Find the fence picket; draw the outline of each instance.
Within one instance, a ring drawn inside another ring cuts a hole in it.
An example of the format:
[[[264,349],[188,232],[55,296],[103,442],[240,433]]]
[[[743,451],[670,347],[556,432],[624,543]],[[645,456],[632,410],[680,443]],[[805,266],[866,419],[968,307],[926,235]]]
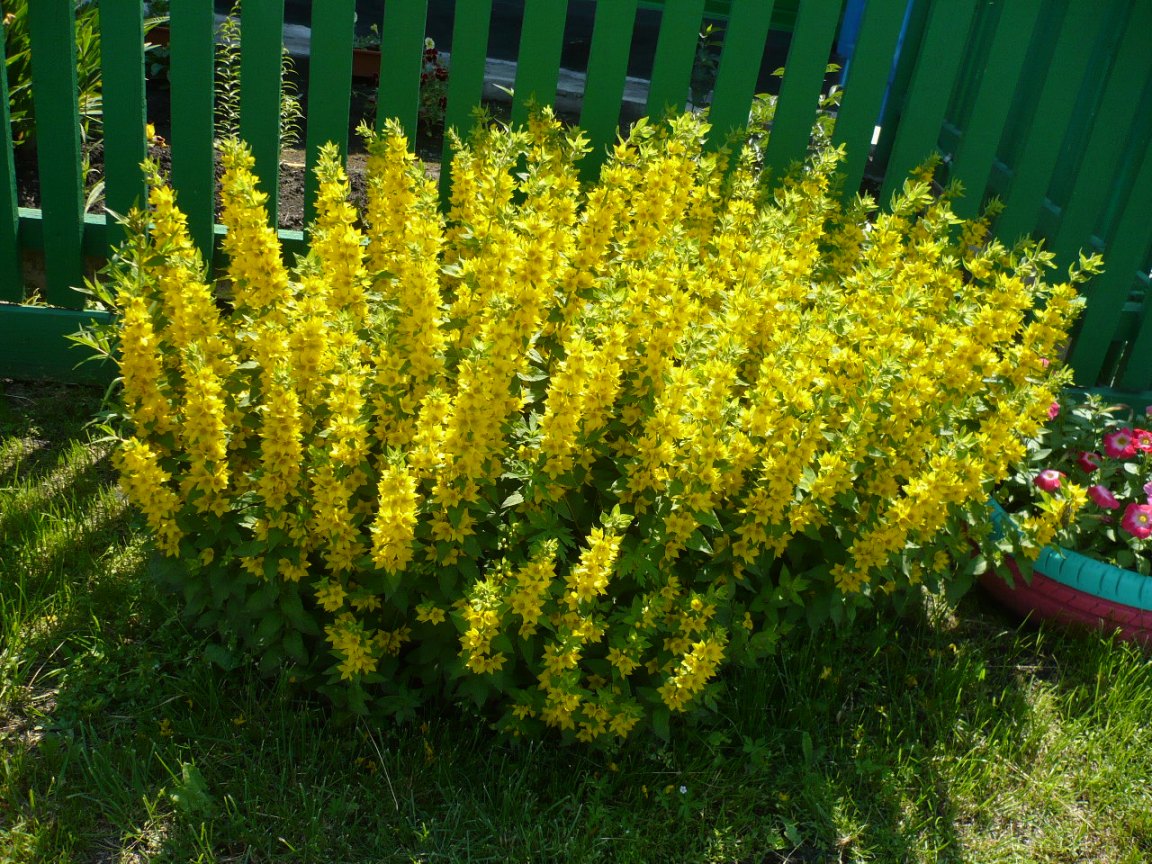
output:
[[[1147,38],[1152,29],[1152,4],[1137,3],[1133,10],[1098,106],[1092,117],[1092,128],[1072,190],[1062,209],[1059,226],[1051,243],[1059,267],[1063,268],[1075,260],[1081,249],[1089,246],[1100,215],[1112,190],[1111,180],[1119,165],[1140,102],[1139,95],[1152,73],[1152,52],[1148,51]]]
[[[585,179],[591,179],[604,163],[607,146],[613,142],[618,128],[626,83],[627,67],[637,8],[637,0],[617,0],[596,4],[593,34],[580,118],[580,125],[587,134],[592,149],[580,165]]]
[[[1069,362],[1075,371],[1076,383],[1082,386],[1090,386],[1098,379],[1135,279],[1136,272],[1142,268],[1147,273],[1149,251],[1152,246],[1152,221],[1147,217],[1152,208],[1152,150],[1146,153],[1114,236],[1106,251],[1106,271],[1092,280],[1091,300],[1082,317],[1079,334],[1075,341]]]
[[[750,105],[754,96],[773,10],[773,0],[733,0],[731,14],[725,30],[723,45],[709,116],[712,127],[709,136],[709,146],[716,147],[723,145],[733,132],[748,125]]]
[[[646,108],[647,114],[653,117],[661,117],[670,110],[679,111],[684,109],[689,90],[703,16],[705,0],[666,0],[662,14]]]
[[[806,153],[821,91],[833,38],[842,6],[842,0],[810,0],[799,9],[771,132],[765,150],[765,164],[777,177],[786,172],[792,162],[803,159]]]
[[[101,64],[103,100],[105,198],[107,209],[124,216],[132,207],[144,205],[146,189],[140,165],[147,154],[145,130],[146,118],[143,35],[143,24],[138,0],[102,0],[99,10],[101,30]],[[113,217],[108,217],[107,240],[110,245],[117,245],[123,240],[123,230]]]
[[[351,47],[354,29],[354,0],[327,0],[322,6],[314,4],[312,12],[308,91],[310,96],[306,129],[305,224],[310,224],[314,217],[317,191],[317,182],[314,171],[321,145],[334,141],[345,158],[348,150],[348,121],[350,109],[352,62]]]
[[[846,146],[846,154],[841,170],[845,177],[844,196],[849,199],[856,195],[861,183],[869,156],[874,129],[877,124],[895,50],[909,0],[870,0],[865,7],[855,52],[851,63],[833,133],[833,144]]]
[[[37,121],[36,139],[45,243],[45,300],[53,305],[72,307],[78,305],[79,297],[71,288],[82,284],[82,189],[80,171],[80,124],[78,99],[75,30],[75,7],[72,0],[41,0],[28,5],[28,21],[32,60],[32,88]],[[58,53],[55,57],[48,50],[52,45]]]
[[[1058,160],[1065,131],[1071,119],[1092,53],[1084,47],[1096,43],[1105,16],[1092,4],[1072,2],[1068,7],[1037,103],[1035,114],[1015,164],[1003,212],[996,220],[996,233],[1006,242],[1011,242],[1033,229]]]
[[[932,6],[932,0],[909,0],[909,6],[903,28],[903,35],[898,37],[899,53],[891,69],[891,85],[885,98],[880,120],[881,132],[872,155],[873,165],[882,171],[890,159],[905,102],[912,81]]]
[[[215,29],[212,5],[207,3],[176,2],[170,8],[170,68],[172,184],[177,193],[179,206],[187,216],[190,235],[209,264],[213,257],[215,177],[214,172],[214,95]]]
[[[1152,300],[1152,281],[1145,276],[1142,280],[1144,284],[1144,307],[1137,333],[1132,343],[1128,365],[1119,383],[1124,390],[1131,393],[1146,393],[1152,390]],[[1146,258],[1148,269],[1152,271],[1152,261]],[[1152,249],[1148,253],[1152,258]]]
[[[963,132],[950,173],[952,179],[960,181],[967,194],[955,203],[955,212],[966,217],[975,216],[981,208],[983,195],[1022,70],[1043,0],[1013,0],[1006,4],[997,26],[987,62],[983,69],[970,120]]]
[[[556,95],[567,9],[567,0],[526,0],[515,79],[512,118],[514,123],[523,123],[528,117],[528,107],[531,102],[540,105],[553,104]]]
[[[11,129],[9,99],[0,99],[0,301],[19,302],[24,301],[24,292],[18,231],[19,227],[14,157]],[[4,93],[9,93],[6,64],[0,63],[0,87]],[[7,44],[7,26],[0,22],[0,35]]]
[[[255,172],[268,198],[267,209],[271,224],[277,225],[280,145],[281,71],[284,7],[284,0],[243,0],[241,11],[240,135],[251,148],[255,163]]]
[[[481,104],[492,8],[492,0],[457,0],[453,29],[451,70],[445,120],[446,129],[455,129],[464,137],[472,126],[471,115],[473,107]],[[451,144],[446,135],[443,151],[440,179],[441,196],[446,201],[450,187]]]
[[[382,64],[377,101],[376,129],[382,129],[385,119],[397,117],[414,147],[418,120],[422,65],[422,55],[427,16],[427,0],[391,0],[385,7],[381,35],[381,55],[390,59],[388,63]]]
[[[975,9],[975,0],[936,0],[931,9],[891,155],[886,168],[881,200],[887,202],[895,190],[900,188],[910,171],[936,149],[941,127],[963,54]]]

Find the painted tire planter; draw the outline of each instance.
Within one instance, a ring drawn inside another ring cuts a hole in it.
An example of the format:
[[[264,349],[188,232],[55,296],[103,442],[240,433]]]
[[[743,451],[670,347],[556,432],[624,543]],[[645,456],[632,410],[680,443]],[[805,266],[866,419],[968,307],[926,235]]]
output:
[[[1030,582],[1025,581],[1020,565],[1010,557],[1005,564],[1014,584],[1010,587],[1000,574],[990,571],[980,577],[981,585],[1002,604],[1023,616],[1118,632],[1120,638],[1152,645],[1152,578],[1089,558],[1076,552],[1057,547],[1043,549],[1034,566]],[[1004,528],[1011,524],[1011,517],[993,501],[996,522]]]

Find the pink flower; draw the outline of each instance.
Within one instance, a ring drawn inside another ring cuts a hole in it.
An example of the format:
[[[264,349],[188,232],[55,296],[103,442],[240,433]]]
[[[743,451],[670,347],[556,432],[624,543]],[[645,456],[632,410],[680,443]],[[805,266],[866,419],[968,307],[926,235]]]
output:
[[[1138,428],[1134,430],[1134,443],[1137,449],[1146,452],[1152,452],[1152,431]]]
[[[1082,451],[1077,458],[1077,462],[1080,468],[1086,472],[1091,473],[1099,468],[1101,455],[1097,452],[1092,452]]]
[[[1146,539],[1152,535],[1152,504],[1139,505],[1134,503],[1127,506],[1120,525],[1131,534],[1139,539]]]
[[[1060,414],[1060,403],[1053,401],[1048,408],[1047,415],[1049,420],[1055,419]]]
[[[1042,490],[1048,492],[1053,492],[1060,488],[1061,482],[1065,475],[1061,472],[1054,469],[1045,469],[1038,474],[1034,480],[1035,485]]]
[[[1152,505],[1152,482],[1144,484],[1143,490],[1148,498],[1148,503]]]
[[[1103,439],[1105,453],[1110,457],[1126,459],[1134,456],[1137,450],[1133,431],[1129,428],[1123,428],[1105,435]]]
[[[1103,508],[1111,510],[1117,509],[1121,506],[1119,501],[1111,491],[1104,486],[1098,484],[1091,486],[1088,490],[1088,495],[1096,504]]]

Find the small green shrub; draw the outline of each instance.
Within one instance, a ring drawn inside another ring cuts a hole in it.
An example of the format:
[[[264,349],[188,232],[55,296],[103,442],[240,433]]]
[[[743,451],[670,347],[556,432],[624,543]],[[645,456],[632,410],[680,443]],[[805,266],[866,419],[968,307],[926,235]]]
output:
[[[577,181],[585,141],[543,113],[523,129],[482,128],[456,153],[448,217],[397,127],[369,140],[369,198],[361,230],[334,147],[321,159],[319,208],[308,255],[286,268],[243,145],[224,146],[225,278],[214,286],[189,240],[171,191],[153,180],[149,212],[130,216],[131,238],[109,270],[119,329],[104,348],[120,352],[125,424],[117,459],[125,491],[143,512],[190,614],[277,669],[284,663],[344,704],[405,714],[425,698],[444,695],[486,707],[511,734],[538,734],[546,725],[583,740],[604,741],[647,726],[665,734],[671,713],[713,705],[715,677],[725,662],[755,662],[794,626],[843,622],[876,603],[896,604],[923,590],[966,586],[972,570],[962,525],[982,523],[987,495],[1041,424],[1062,377],[1053,361],[1080,302],[1072,283],[1046,284],[1049,256],[1029,246],[1009,251],[930,193],[927,174],[911,179],[886,213],[862,199],[843,209],[831,180],[841,153],[826,146],[771,195],[761,184],[749,149],[733,165],[702,147],[707,125],[692,116],[636,125],[590,189]]]

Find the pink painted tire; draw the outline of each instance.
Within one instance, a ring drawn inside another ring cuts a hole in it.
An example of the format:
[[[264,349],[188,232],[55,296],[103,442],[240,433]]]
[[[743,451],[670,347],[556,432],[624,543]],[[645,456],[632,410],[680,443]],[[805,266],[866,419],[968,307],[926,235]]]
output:
[[[1152,646],[1152,610],[1135,607],[1109,599],[1052,578],[1035,568],[1030,581],[1025,580],[1016,561],[1009,558],[1005,563],[1014,583],[1010,586],[1000,574],[988,570],[980,579],[982,587],[1000,603],[1021,616],[1035,620],[1048,620],[1070,625],[1115,632],[1120,638]],[[1139,580],[1152,581],[1148,577],[1115,568],[1111,568]]]
[[[1004,605],[1022,616],[1114,632],[1121,638],[1152,646],[1152,578],[1089,558],[1073,551],[1057,547],[1050,547],[1043,550],[1033,566],[1031,578],[1026,581],[1018,562],[1011,558],[1006,559],[1003,573],[988,571],[979,578],[984,589]],[[1001,529],[1010,529],[1012,519],[993,501],[994,519]]]

